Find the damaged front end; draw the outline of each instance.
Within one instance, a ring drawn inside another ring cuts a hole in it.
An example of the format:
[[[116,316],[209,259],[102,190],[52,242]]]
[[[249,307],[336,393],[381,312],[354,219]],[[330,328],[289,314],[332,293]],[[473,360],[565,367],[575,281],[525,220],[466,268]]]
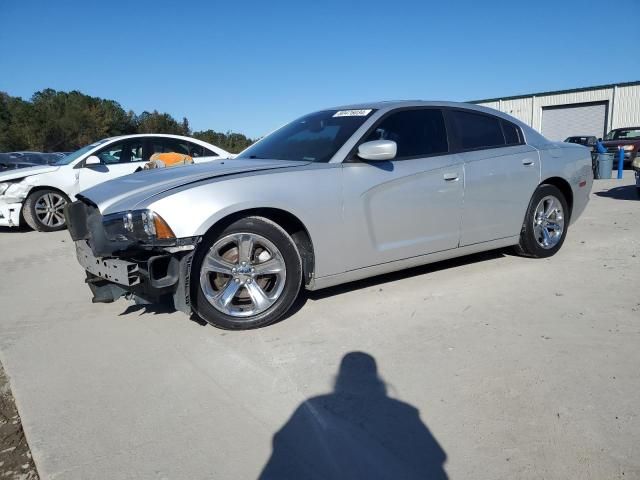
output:
[[[193,251],[201,237],[177,238],[161,217],[149,210],[129,211],[103,217],[95,205],[83,197],[78,201],[71,203],[65,208],[65,216],[70,235],[75,242],[77,259],[86,271],[86,281],[93,294],[93,302],[112,302],[123,296],[134,300],[138,303],[172,303],[176,310],[191,314],[189,276]]]
[[[0,182],[0,226],[17,227],[20,225],[20,215],[23,204],[31,186],[22,183],[23,178],[9,180],[11,181]]]

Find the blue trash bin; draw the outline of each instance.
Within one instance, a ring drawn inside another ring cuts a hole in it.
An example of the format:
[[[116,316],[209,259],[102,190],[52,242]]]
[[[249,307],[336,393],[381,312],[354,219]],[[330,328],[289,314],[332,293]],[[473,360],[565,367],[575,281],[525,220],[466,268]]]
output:
[[[597,163],[595,179],[610,179],[612,175],[613,162],[614,158],[614,154],[610,153],[599,153],[597,159]]]

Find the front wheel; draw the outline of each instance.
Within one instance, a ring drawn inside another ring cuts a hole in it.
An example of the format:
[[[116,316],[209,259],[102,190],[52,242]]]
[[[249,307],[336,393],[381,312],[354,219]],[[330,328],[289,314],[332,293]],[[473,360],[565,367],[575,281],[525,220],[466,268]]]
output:
[[[566,200],[562,192],[553,185],[543,184],[537,188],[530,202],[521,231],[520,241],[516,248],[517,253],[536,258],[543,258],[552,256],[559,250],[564,242],[569,222],[569,212]]]
[[[69,202],[69,198],[61,192],[50,189],[44,189],[35,191],[29,195],[24,203],[22,211],[23,217],[25,221],[32,229],[43,232],[50,232],[64,229],[66,226],[66,221],[64,215],[64,207]]]
[[[195,312],[209,323],[219,328],[243,330],[265,326],[279,320],[293,304],[299,292],[302,280],[302,263],[297,247],[287,232],[274,222],[262,217],[247,217],[232,223],[217,236],[202,243],[194,259],[191,279],[195,289]]]

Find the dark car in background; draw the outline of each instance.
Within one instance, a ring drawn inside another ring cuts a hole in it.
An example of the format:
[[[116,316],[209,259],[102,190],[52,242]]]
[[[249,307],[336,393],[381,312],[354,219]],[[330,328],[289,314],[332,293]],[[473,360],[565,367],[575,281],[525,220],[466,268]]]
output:
[[[35,166],[53,164],[68,154],[68,152],[53,152],[49,153],[37,152],[31,152],[23,151],[21,152],[14,152],[0,153],[0,171],[10,170]]]
[[[605,137],[603,141],[603,144],[609,153],[613,153],[617,155],[620,148],[624,151],[624,164],[631,164],[638,155],[638,151],[640,150],[640,126],[636,127],[628,127],[611,130]],[[618,157],[616,156],[616,162]]]
[[[596,136],[570,136],[564,140],[564,142],[571,143],[579,144],[589,148],[594,151],[596,144],[597,140]]]

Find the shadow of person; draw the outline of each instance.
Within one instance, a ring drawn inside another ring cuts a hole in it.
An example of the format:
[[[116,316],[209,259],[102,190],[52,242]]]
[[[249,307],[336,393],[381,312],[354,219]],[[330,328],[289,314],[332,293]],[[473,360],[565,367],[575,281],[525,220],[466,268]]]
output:
[[[260,480],[287,479],[447,479],[443,466],[447,455],[421,420],[417,409],[410,405],[387,396],[386,386],[378,375],[375,359],[365,352],[350,352],[343,357],[333,393],[308,399],[298,407],[286,424],[273,436],[273,453],[259,476]]]

